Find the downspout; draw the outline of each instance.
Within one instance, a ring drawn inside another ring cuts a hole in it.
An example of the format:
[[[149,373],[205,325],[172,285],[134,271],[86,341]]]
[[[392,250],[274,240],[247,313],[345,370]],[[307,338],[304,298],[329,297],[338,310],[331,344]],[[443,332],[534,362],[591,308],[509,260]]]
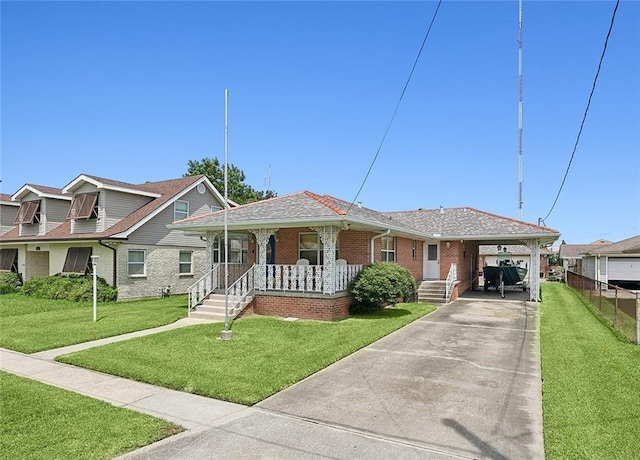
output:
[[[387,230],[380,234],[376,235],[371,238],[370,247],[370,254],[371,264],[375,263],[374,256],[374,240],[390,234],[391,229],[387,229]]]
[[[112,250],[113,252],[113,283],[112,287],[117,289],[117,249],[111,246],[107,245],[102,242],[102,240],[98,240],[99,245],[100,245],[107,248]]]

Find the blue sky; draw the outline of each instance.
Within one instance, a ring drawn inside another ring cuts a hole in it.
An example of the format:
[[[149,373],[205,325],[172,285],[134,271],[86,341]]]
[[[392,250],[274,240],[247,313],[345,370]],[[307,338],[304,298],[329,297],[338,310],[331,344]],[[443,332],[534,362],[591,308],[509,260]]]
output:
[[[280,195],[304,189],[353,200],[387,126],[437,4],[431,2],[1,2],[1,191],[12,194],[26,183],[63,187],[81,172],[133,183],[182,177],[189,161],[223,155],[224,88],[229,88],[229,161],[245,171],[249,185],[262,190],[270,166],[271,187]],[[518,218],[517,1],[443,1],[426,46],[376,164],[360,196],[364,205],[381,211],[405,209],[468,206],[509,217]],[[567,166],[590,91],[615,1],[524,1],[524,75],[523,220],[535,223],[549,212]],[[617,241],[640,233],[640,1],[622,1],[619,10],[585,128],[562,194],[545,224],[560,231],[568,243],[586,243],[601,238]]]

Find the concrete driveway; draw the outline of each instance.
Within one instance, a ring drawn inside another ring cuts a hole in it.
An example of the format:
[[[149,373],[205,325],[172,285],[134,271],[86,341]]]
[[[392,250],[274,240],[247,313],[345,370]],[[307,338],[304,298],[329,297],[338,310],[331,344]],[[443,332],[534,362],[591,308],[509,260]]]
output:
[[[348,357],[321,372],[262,402],[257,407],[271,411],[428,449],[432,451],[472,458],[513,459],[544,459],[542,431],[541,388],[538,331],[538,308],[536,304],[522,301],[459,299],[451,304]]]
[[[175,436],[124,456],[123,459],[188,459],[211,458],[244,459],[413,459],[446,460],[467,458],[516,459],[543,459],[540,368],[537,326],[537,305],[523,301],[461,299],[371,345],[253,407],[216,420],[215,427]]]

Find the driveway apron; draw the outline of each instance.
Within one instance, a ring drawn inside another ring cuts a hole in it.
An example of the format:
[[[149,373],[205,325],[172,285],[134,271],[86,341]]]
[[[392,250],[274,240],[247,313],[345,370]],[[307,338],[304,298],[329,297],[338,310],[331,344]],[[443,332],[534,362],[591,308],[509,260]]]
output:
[[[542,431],[541,390],[538,326],[538,304],[523,301],[460,299],[413,323],[257,405],[263,409],[305,419],[462,457],[501,459],[544,459]]]

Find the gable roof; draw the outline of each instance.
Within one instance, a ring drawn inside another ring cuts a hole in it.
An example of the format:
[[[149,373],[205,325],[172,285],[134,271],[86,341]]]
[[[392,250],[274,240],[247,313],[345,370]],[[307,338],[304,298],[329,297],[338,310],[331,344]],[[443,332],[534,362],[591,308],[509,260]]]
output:
[[[128,193],[141,195],[154,198],[161,197],[158,193],[150,190],[145,184],[137,185],[127,183],[85,174],[81,174],[68,184],[61,190],[66,194],[71,194],[80,187],[86,183],[88,183],[94,186],[98,189],[102,189],[118,191]]]
[[[21,201],[23,197],[31,193],[35,193],[38,197],[47,198],[51,198],[65,200],[71,200],[71,198],[64,195],[61,189],[52,187],[32,184],[26,184],[18,190],[11,198],[14,201]]]
[[[221,196],[204,174],[157,182],[149,182],[139,185],[128,184],[111,180],[111,185],[117,184],[118,190],[138,188],[157,196],[116,223],[106,230],[102,232],[80,234],[71,232],[71,225],[69,219],[64,222],[44,235],[30,236],[19,236],[19,231],[17,227],[0,236],[0,242],[29,241],[37,241],[105,239],[125,239],[134,231],[143,225],[186,193],[202,183],[211,190],[215,192],[216,198]],[[80,175],[79,177],[95,180],[94,176]],[[100,184],[107,184],[102,178]]]
[[[619,254],[640,253],[640,235],[638,235],[618,242],[590,249],[587,253],[590,255],[610,255]]]
[[[321,195],[306,191],[301,191],[256,202],[246,204],[227,210],[228,228],[235,230],[240,230],[271,227],[286,228],[329,225],[335,225],[347,228],[374,231],[381,231],[389,229],[395,234],[423,238],[422,233],[401,222],[395,221],[382,213],[371,209],[357,206],[350,207],[350,203],[328,195]],[[225,211],[224,210],[200,216],[194,216],[171,224],[169,228],[197,231],[203,231],[223,228]]]
[[[401,221],[415,228],[419,228],[427,234],[438,239],[471,239],[490,242],[505,240],[512,240],[515,235],[528,239],[540,238],[543,243],[554,241],[559,237],[559,232],[553,229],[478,210],[470,207],[457,208],[421,209],[410,211],[387,212],[384,214],[397,221]]]
[[[20,203],[16,201],[12,201],[12,196],[8,194],[0,193],[0,204],[10,206],[20,207]]]
[[[582,255],[587,253],[592,250],[599,248],[599,247],[608,246],[611,242],[604,240],[599,240],[595,242],[590,244],[568,244],[564,243],[560,245],[559,250],[559,257],[562,259],[571,259],[582,258]]]

